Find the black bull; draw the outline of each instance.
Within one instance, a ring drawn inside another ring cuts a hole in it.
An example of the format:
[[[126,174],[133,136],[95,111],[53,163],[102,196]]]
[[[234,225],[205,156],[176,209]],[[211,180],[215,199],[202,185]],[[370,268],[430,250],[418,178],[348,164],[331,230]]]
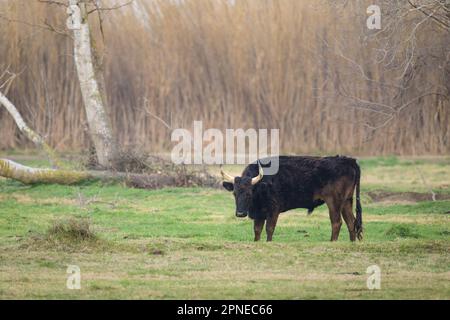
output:
[[[279,214],[286,211],[297,208],[306,208],[310,214],[316,207],[326,203],[328,207],[332,230],[331,241],[337,241],[343,218],[348,228],[351,242],[362,238],[362,211],[360,201],[360,169],[355,159],[341,156],[325,157],[279,156],[279,172],[274,175],[264,175],[264,170],[270,163],[270,158],[264,159],[259,162],[248,165],[243,172],[241,177],[232,177],[222,171],[224,189],[233,192],[236,202],[236,216],[241,217],[249,216],[254,222],[255,241],[259,240],[265,222],[266,224],[267,241],[271,241],[275,229]],[[353,195],[356,188],[356,220],[352,212],[353,202]]]

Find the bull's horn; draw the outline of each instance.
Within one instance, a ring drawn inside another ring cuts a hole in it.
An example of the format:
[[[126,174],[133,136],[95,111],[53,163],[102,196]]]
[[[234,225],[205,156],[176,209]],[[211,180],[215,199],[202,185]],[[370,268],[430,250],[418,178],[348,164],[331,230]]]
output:
[[[232,176],[226,173],[222,170],[222,164],[220,167],[220,170],[221,168],[220,172],[224,181],[231,183],[235,184],[234,183],[234,179],[236,179]]]
[[[254,177],[251,182],[253,186],[254,185],[258,183],[259,182],[260,182],[264,175],[262,166],[261,165],[258,160],[259,173],[258,176]]]

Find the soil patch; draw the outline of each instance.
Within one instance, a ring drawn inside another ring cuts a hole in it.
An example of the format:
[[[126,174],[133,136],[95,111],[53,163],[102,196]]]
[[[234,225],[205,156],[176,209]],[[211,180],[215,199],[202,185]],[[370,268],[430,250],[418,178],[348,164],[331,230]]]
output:
[[[376,191],[372,191],[367,193],[371,199],[375,202],[387,202],[406,201],[411,202],[432,201],[432,195],[428,193],[408,192],[396,192]],[[436,200],[446,200],[450,199],[450,194],[436,194]]]

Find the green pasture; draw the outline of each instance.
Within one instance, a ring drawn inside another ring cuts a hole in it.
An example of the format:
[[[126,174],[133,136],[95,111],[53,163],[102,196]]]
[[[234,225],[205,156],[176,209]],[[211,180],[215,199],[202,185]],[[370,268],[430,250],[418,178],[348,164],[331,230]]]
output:
[[[326,207],[322,206],[308,217],[305,210],[295,210],[281,215],[272,243],[253,241],[252,222],[247,219],[237,219],[234,215],[234,201],[231,194],[221,189],[195,188],[173,188],[158,190],[131,189],[120,185],[104,185],[97,183],[75,186],[40,185],[28,186],[10,180],[0,179],[0,299],[289,299],[450,299],[450,159],[445,157],[425,158],[361,158],[364,238],[361,242],[351,243],[344,223],[338,243],[330,243],[330,224]],[[70,290],[66,288],[67,265],[78,265],[81,270],[81,290]],[[381,270],[381,290],[368,290],[366,268],[377,264]],[[45,167],[45,161],[10,155],[23,163]],[[86,228],[90,232],[84,236],[71,231],[72,226]],[[432,201],[430,189],[438,195],[438,201]],[[242,168],[228,167],[237,174]]]

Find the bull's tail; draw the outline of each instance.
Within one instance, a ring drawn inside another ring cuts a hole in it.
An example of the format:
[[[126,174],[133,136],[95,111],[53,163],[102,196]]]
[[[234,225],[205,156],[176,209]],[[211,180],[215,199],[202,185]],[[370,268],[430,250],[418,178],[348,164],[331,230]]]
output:
[[[356,174],[356,220],[354,226],[354,230],[358,239],[358,240],[362,240],[363,236],[363,232],[362,213],[362,209],[360,199],[360,179],[361,173],[359,165],[356,162],[355,166]]]

